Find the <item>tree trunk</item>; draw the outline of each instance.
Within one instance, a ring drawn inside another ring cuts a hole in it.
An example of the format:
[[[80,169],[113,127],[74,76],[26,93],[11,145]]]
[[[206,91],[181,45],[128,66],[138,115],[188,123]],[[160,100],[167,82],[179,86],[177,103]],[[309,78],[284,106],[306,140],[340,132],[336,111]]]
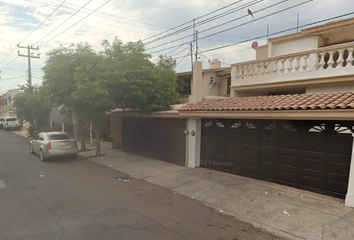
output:
[[[96,128],[94,129],[95,133],[95,142],[96,152],[95,156],[97,157],[101,156],[100,145],[101,130]]]
[[[80,134],[81,150],[81,151],[85,151],[86,150],[85,137],[84,125],[82,120],[79,120],[79,129],[81,134]]]

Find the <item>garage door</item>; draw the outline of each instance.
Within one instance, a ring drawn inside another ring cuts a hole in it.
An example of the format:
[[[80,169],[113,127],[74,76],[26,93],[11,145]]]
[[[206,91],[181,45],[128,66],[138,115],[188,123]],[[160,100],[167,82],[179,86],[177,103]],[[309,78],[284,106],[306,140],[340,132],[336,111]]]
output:
[[[340,198],[344,198],[347,190],[352,147],[352,138],[351,133],[352,123],[348,122],[316,121],[284,121],[250,120],[212,119],[203,119],[202,124],[201,166],[222,171],[290,186]]]
[[[174,119],[152,118],[143,118],[123,117],[123,151],[139,155],[172,163],[179,165],[185,166],[185,138],[184,131],[186,128],[186,119]]]

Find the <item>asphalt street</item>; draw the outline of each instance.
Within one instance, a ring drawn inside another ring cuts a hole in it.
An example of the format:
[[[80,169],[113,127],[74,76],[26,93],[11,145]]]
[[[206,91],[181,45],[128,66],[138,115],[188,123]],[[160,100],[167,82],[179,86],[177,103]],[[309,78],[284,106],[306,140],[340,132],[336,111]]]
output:
[[[154,240],[159,239],[205,239],[220,240],[224,239],[237,240],[273,240],[282,238],[270,234],[216,211],[189,197],[177,194],[169,190],[141,180],[131,179],[125,174],[80,157],[76,159],[64,158],[53,159],[47,162],[40,162],[39,156],[29,154],[28,145],[29,140],[13,133],[0,130],[0,240],[60,240],[64,239],[81,240],[93,239],[102,240],[127,239],[131,240],[140,239]]]

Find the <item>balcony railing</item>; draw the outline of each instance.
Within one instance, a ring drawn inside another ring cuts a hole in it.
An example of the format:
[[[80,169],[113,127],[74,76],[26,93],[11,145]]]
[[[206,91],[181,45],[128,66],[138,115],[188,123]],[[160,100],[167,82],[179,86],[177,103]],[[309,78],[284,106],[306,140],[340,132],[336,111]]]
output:
[[[319,48],[314,50],[267,58],[246,62],[238,63],[232,65],[233,71],[233,80],[262,78],[265,77],[277,76],[314,71],[323,71],[331,69],[344,68],[349,68],[354,66],[354,43],[348,43],[332,46]]]

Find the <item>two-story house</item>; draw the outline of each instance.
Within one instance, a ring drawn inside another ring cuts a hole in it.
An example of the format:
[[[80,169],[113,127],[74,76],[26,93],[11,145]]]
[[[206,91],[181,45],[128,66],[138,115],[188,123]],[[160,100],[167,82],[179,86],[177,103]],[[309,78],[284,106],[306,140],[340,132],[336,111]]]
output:
[[[353,158],[354,92],[354,18],[352,18],[305,29],[299,32],[270,39],[268,44],[257,48],[256,60],[233,64],[231,70],[230,98],[216,99],[202,99],[194,104],[188,104],[179,109],[179,116],[188,118],[187,124],[188,136],[188,153],[186,158],[190,167],[200,166],[285,185],[346,199],[345,205],[354,207],[354,162]]]

